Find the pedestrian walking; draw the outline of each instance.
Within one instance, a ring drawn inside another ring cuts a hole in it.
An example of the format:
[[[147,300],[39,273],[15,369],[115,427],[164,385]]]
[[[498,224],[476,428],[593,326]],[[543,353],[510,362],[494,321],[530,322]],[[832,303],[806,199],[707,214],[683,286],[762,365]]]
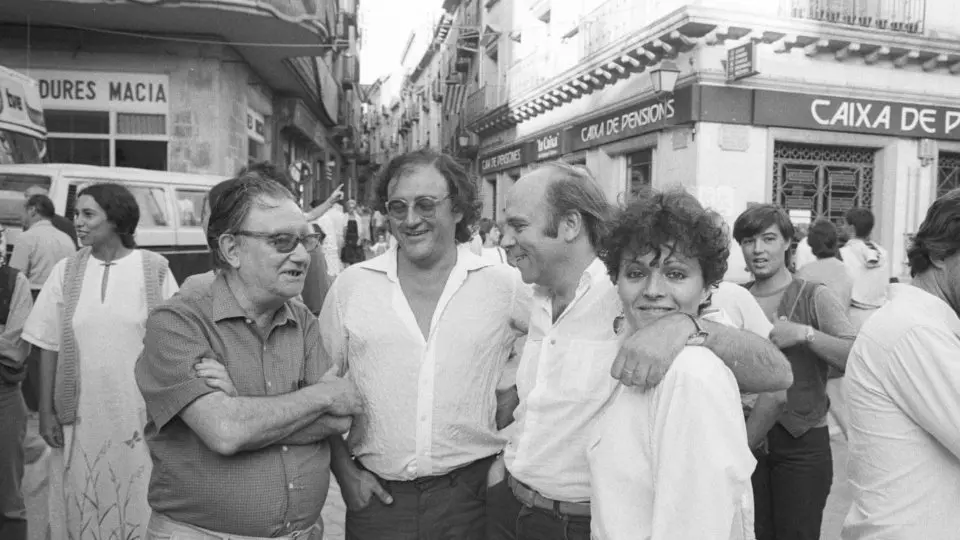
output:
[[[311,253],[319,244],[319,234],[313,232],[289,191],[274,181],[251,172],[230,183],[212,203],[207,239],[218,269],[212,285],[179,295],[153,310],[146,322],[143,352],[136,364],[136,382],[147,406],[145,438],[154,461],[148,498],[151,513],[145,540],[206,540],[212,538],[273,538],[319,540],[324,536],[320,515],[328,492],[330,451],[326,437],[346,431],[361,405],[353,383],[335,376],[341,367],[328,363],[322,354],[317,320],[304,305],[292,301],[302,290]]]
[[[134,197],[123,185],[97,183],[79,191],[76,204],[78,237],[85,248],[54,266],[23,329],[23,339],[42,349],[41,357],[40,432],[53,451],[48,460],[48,504],[51,539],[93,540],[113,536],[125,537],[142,535],[150,512],[145,500],[151,460],[143,441],[144,403],[135,387],[133,365],[143,346],[143,327],[147,312],[177,292],[177,284],[162,256],[137,248],[134,238],[140,214]]]

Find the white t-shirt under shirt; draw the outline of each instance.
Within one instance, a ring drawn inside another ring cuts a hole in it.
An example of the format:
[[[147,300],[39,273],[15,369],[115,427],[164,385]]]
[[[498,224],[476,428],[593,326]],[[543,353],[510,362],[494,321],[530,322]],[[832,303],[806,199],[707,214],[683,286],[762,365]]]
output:
[[[676,359],[662,382],[650,391],[620,385],[591,433],[588,454],[592,491],[591,503],[592,537],[597,540],[672,540],[676,539],[749,540],[754,539],[751,476],[757,463],[748,447],[738,385],[732,373],[715,354],[703,347],[686,347]]]

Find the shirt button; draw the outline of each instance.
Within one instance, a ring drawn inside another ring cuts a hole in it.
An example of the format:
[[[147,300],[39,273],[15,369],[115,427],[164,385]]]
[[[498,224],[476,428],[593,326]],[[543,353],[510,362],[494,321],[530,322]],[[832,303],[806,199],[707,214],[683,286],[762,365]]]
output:
[[[420,419],[422,422],[426,422],[427,421],[427,417],[426,415],[422,415],[420,418]]]
[[[293,483],[289,483],[291,484],[288,484],[288,488],[292,490],[295,487]],[[289,527],[289,522],[288,525]]]
[[[272,386],[272,384],[269,380],[268,382],[267,380],[266,385],[268,388]]]
[[[288,452],[289,448],[286,446],[282,446],[282,451],[284,452]]]
[[[556,339],[551,339],[549,343],[552,345],[555,345],[556,343]]]
[[[285,526],[288,530],[291,529],[292,525],[291,522],[287,522],[285,525]]]
[[[252,324],[252,320],[248,318],[244,321],[248,324]]]

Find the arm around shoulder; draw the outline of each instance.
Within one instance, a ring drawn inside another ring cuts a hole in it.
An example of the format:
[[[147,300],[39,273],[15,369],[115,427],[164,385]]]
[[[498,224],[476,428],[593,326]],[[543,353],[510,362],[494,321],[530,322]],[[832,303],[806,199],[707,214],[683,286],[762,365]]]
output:
[[[779,348],[767,339],[750,332],[729,327],[709,321],[703,321],[702,325],[709,335],[704,345],[712,351],[730,368],[739,384],[741,391],[749,393],[773,392],[788,389],[793,383],[793,375],[791,366]]]

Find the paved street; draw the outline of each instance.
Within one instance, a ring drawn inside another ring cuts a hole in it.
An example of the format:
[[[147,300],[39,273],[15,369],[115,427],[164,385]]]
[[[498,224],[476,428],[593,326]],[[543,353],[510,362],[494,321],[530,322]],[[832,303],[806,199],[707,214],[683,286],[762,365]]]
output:
[[[832,444],[835,467],[833,489],[828,501],[821,533],[821,540],[839,540],[843,522],[850,503],[850,491],[846,479],[845,464],[847,456],[846,445],[841,439],[835,437]],[[331,475],[330,490],[323,514],[325,526],[325,540],[344,540],[344,523],[345,507],[336,481]]]

